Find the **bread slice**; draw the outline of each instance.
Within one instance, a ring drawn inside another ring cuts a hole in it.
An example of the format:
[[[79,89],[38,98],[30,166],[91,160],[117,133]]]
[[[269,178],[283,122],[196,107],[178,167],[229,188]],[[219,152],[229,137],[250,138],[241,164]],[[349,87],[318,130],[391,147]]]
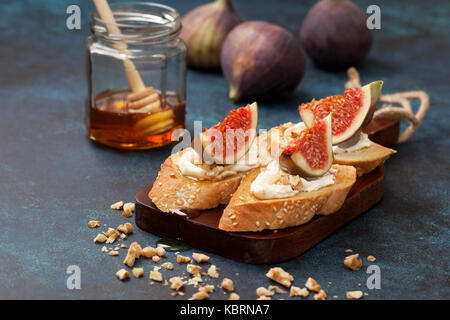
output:
[[[182,151],[168,157],[161,166],[160,172],[151,189],[149,195],[155,205],[163,212],[170,212],[174,209],[181,210],[200,210],[214,208],[222,204],[226,204],[230,201],[231,196],[238,187],[242,178],[246,174],[244,172],[231,176],[219,181],[211,181],[207,180],[199,181],[183,176],[175,164],[173,160],[181,155]]]
[[[226,231],[238,232],[255,231],[261,231],[265,229],[280,229],[293,226],[297,226],[309,222],[316,214],[327,215],[336,212],[342,205],[349,191],[356,180],[356,170],[353,166],[334,165],[331,167],[338,171],[335,174],[335,183],[315,191],[307,192],[300,192],[292,197],[282,199],[262,200],[255,197],[250,191],[251,185],[263,168],[257,168],[252,170],[243,178],[239,187],[233,195],[220,220],[219,224],[219,228]]]
[[[384,163],[391,155],[396,153],[396,151],[392,149],[385,147],[373,142],[371,142],[370,146],[359,150],[349,152],[341,153],[335,153],[333,163],[338,164],[355,166],[356,170],[357,176],[361,176],[372,171],[376,168]]]

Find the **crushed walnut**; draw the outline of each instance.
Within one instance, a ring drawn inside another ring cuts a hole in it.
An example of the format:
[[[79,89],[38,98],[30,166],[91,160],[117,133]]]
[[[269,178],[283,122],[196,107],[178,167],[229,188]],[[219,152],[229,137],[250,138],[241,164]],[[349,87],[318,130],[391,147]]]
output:
[[[173,277],[169,279],[169,281],[171,284],[171,289],[178,291],[182,286],[183,288],[184,282],[181,278],[182,277]]]
[[[287,292],[286,291],[277,286],[273,285],[270,285],[268,288],[268,290],[275,290],[275,292],[279,294],[283,294]]]
[[[349,299],[361,299],[363,296],[363,292],[361,291],[350,291],[346,292],[346,297]]]
[[[211,265],[208,269],[207,271],[207,275],[213,278],[218,278],[219,276],[219,274],[216,266],[215,265]]]
[[[93,241],[96,243],[104,243],[107,239],[107,237],[103,234],[98,234],[94,239]]]
[[[191,298],[189,299],[192,300],[203,300],[208,298],[209,297],[208,293],[207,293],[203,291],[199,291],[199,292],[193,294]]]
[[[123,201],[119,201],[115,203],[110,206],[111,209],[116,210],[121,210],[124,205],[124,202]]]
[[[119,254],[119,252],[115,250],[113,250],[108,253],[110,256],[118,256]]]
[[[293,280],[294,280],[293,276],[279,267],[274,267],[276,268],[271,268],[266,274],[267,277],[274,281],[275,281],[288,288],[290,287]]]
[[[131,217],[133,212],[135,211],[135,204],[133,203],[125,203],[123,206],[123,216],[127,217]]]
[[[116,277],[120,280],[124,280],[128,278],[129,276],[130,275],[128,271],[124,269],[121,269],[116,272]]]
[[[146,258],[152,258],[152,257],[157,255],[156,249],[152,247],[149,246],[142,249],[142,256],[144,256]]]
[[[177,263],[187,263],[191,261],[191,258],[185,256],[179,255],[177,255]]]
[[[232,292],[230,291],[234,291],[234,285],[232,280],[228,278],[224,278],[221,284],[221,287],[226,290]]]
[[[256,289],[256,292],[257,296],[270,296],[274,295],[275,292],[272,290],[267,289],[263,287],[260,287]]]
[[[187,272],[195,276],[199,276],[201,271],[201,267],[197,265],[189,264],[188,264],[186,268]]]
[[[92,220],[88,222],[88,227],[91,228],[95,228],[100,226],[100,221],[96,220]]]
[[[237,294],[233,292],[234,293],[230,293],[228,300],[240,300],[240,296]]]
[[[355,254],[353,255],[352,255],[345,257],[344,261],[344,265],[348,268],[355,271],[360,270],[362,266],[362,261],[363,260],[359,259],[359,254]]]
[[[272,300],[272,298],[267,296],[260,296],[256,299],[259,300]]]
[[[136,259],[137,259],[141,256],[142,252],[142,248],[140,246],[137,242],[132,242],[128,250],[127,255],[123,263],[131,267],[134,265]]]
[[[290,291],[290,295],[291,297],[296,296],[307,297],[309,295],[309,291],[305,288],[295,287],[297,286],[291,286]]]
[[[156,254],[161,257],[165,255],[166,252],[164,248],[161,247],[157,247],[156,250]]]
[[[165,268],[169,270],[172,270],[174,267],[173,263],[169,262],[164,262],[166,263],[161,264],[161,267]]]
[[[144,272],[144,269],[142,268],[133,268],[132,271],[132,273],[135,278],[139,278],[143,276]]]
[[[320,293],[321,287],[317,282],[316,280],[310,277],[306,280],[305,287],[309,290],[318,293],[319,291]]]
[[[214,291],[214,286],[212,285],[206,285],[201,287],[200,286],[199,291],[203,291],[207,293],[210,293]]]
[[[192,256],[194,260],[198,263],[208,262],[210,258],[210,257],[204,254],[198,253],[193,253]]]
[[[376,258],[374,256],[370,255],[367,257],[367,261],[371,262],[375,262],[376,260]]]
[[[324,290],[321,289],[319,292],[320,293],[315,294],[313,297],[314,300],[326,300],[327,296]]]
[[[162,275],[159,271],[155,270],[151,270],[153,271],[150,271],[150,279],[155,281],[162,282],[163,278],[162,279]]]
[[[156,255],[152,257],[152,261],[156,263],[157,263],[161,262],[162,258],[160,256]]]
[[[124,224],[118,226],[117,230],[124,233],[124,234],[128,234],[132,232],[133,231],[133,227],[131,223],[128,222]]]
[[[108,238],[106,241],[107,244],[111,244],[114,243],[117,238],[120,234],[116,230],[112,229],[112,232],[109,233]]]

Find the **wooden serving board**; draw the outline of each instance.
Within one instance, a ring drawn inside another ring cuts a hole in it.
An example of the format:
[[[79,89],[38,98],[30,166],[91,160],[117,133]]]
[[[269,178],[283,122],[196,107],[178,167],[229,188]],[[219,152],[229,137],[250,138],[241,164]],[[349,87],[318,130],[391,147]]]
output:
[[[221,206],[213,209],[199,211],[185,215],[165,213],[159,210],[152,202],[148,195],[151,188],[151,184],[141,189],[136,196],[135,220],[138,227],[161,237],[171,238],[183,241],[195,248],[247,263],[254,264],[274,264],[294,258],[311,248],[337,230],[372,207],[381,200],[383,195],[384,167],[380,167],[370,173],[360,177],[350,191],[345,202],[339,211],[327,216],[316,216],[309,222],[303,225],[274,231],[270,230],[259,232],[228,232],[218,229],[219,221],[225,206]],[[399,118],[389,120],[373,120],[366,129],[372,141],[387,146],[391,146],[396,143],[399,132]]]

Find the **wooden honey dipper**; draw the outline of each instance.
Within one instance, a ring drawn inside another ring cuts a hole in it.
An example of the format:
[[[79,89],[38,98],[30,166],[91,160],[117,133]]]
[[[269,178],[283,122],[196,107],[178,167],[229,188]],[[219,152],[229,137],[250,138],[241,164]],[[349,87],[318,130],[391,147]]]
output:
[[[133,62],[133,61],[124,58],[123,63],[125,71],[132,93],[128,97],[128,107],[130,112],[156,112],[161,110],[161,104],[159,94],[155,91],[153,87],[146,87],[142,79]],[[106,22],[106,26],[110,34],[120,35],[121,31],[117,26],[115,19],[107,0],[93,0],[97,11],[101,19]],[[127,52],[127,45],[123,42],[118,42],[113,45],[118,51]]]

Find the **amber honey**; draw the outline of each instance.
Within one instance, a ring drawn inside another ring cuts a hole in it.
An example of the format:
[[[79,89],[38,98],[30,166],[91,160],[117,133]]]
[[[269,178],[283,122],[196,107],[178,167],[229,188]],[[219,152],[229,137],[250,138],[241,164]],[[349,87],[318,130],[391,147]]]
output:
[[[165,98],[161,100],[162,109],[161,111],[150,113],[145,113],[135,112],[128,108],[127,102],[128,90],[107,90],[96,95],[93,104],[88,102],[87,109],[87,125],[90,139],[103,144],[116,148],[133,150],[148,149],[166,145],[172,142],[172,132],[176,129],[185,127],[185,101],[179,99],[175,93],[167,93]]]

